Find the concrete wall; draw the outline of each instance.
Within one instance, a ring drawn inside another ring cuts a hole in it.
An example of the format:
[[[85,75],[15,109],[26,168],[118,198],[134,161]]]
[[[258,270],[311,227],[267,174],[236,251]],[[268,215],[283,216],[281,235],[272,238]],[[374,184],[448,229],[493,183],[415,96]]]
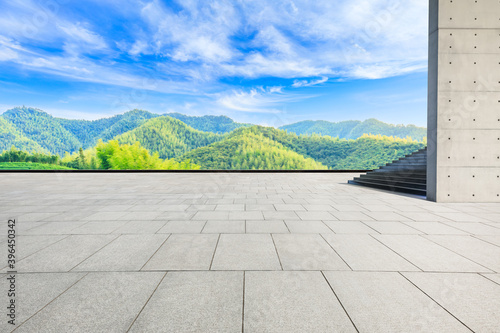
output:
[[[442,202],[500,202],[500,0],[430,0],[429,45],[428,132],[427,200]]]

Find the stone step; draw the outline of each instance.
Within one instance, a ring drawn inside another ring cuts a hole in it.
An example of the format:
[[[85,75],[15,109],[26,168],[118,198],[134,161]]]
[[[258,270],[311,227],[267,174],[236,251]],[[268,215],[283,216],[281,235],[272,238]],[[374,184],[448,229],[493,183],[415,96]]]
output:
[[[360,185],[380,189],[398,192],[410,193],[420,195],[426,195],[427,170],[427,149],[422,149],[411,154],[387,164],[378,169],[372,171],[348,181],[349,184]]]

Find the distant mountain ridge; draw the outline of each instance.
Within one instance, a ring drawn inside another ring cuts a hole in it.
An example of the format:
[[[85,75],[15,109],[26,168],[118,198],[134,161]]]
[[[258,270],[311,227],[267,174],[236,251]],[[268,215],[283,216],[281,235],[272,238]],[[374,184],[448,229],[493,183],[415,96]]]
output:
[[[0,153],[13,147],[22,150],[56,154],[63,156],[65,152],[74,153],[81,147],[85,149],[94,147],[99,139],[106,141],[115,139],[122,143],[132,144],[138,142],[153,153],[157,152],[161,158],[191,158],[201,163],[204,168],[215,168],[219,166],[230,168],[246,167],[251,168],[277,168],[280,162],[286,157],[290,169],[313,168],[359,168],[368,169],[377,166],[379,162],[389,163],[393,157],[398,157],[400,153],[409,153],[426,145],[406,140],[400,141],[383,140],[372,137],[362,139],[364,134],[384,135],[403,138],[410,136],[415,140],[422,140],[426,133],[425,129],[411,125],[407,126],[397,126],[384,123],[374,119],[363,121],[346,121],[338,123],[323,121],[305,121],[281,127],[284,130],[234,122],[231,118],[224,116],[202,116],[196,117],[173,113],[162,115],[143,110],[132,110],[125,113],[92,121],[57,118],[39,109],[24,107],[19,107],[7,111],[0,115]],[[355,143],[337,139],[337,138],[356,139]],[[324,136],[311,136],[314,132]]]
[[[154,118],[162,117],[162,115],[143,110],[132,110],[125,113],[106,118],[94,120],[84,120],[57,118],[39,109],[22,106],[10,109],[0,115],[0,152],[9,149],[13,146],[19,149],[33,151],[48,152],[62,156],[66,152],[73,153],[81,147],[85,149],[94,146],[99,139],[107,141],[139,127]],[[164,115],[178,119],[195,130],[222,134],[227,133],[237,128],[251,126],[251,124],[240,124],[225,116],[189,116],[176,113],[172,113]]]
[[[221,134],[228,133],[238,128],[245,127],[249,127],[254,125],[252,124],[238,123],[226,116],[215,116],[211,115],[199,116],[189,116],[178,113],[168,113],[164,116],[169,116],[177,119],[194,128],[200,131],[211,132]]]
[[[17,130],[13,124],[4,118],[0,117],[0,152],[3,152],[5,150],[9,150],[12,146],[20,150],[31,152],[31,151],[35,151],[43,153],[49,153],[49,151],[41,146],[36,142],[30,139],[18,130]]]
[[[120,144],[133,144],[138,141],[142,146],[152,152],[158,152],[161,159],[168,159],[177,157],[191,150],[201,147],[207,146],[223,139],[223,135],[207,132],[200,131],[195,129],[181,121],[167,116],[162,116],[151,119],[140,126],[132,130],[117,136],[115,138]]]
[[[365,134],[382,135],[402,138],[411,137],[412,139],[422,141],[427,135],[427,129],[422,127],[418,127],[414,125],[394,125],[385,123],[372,118],[364,121],[345,121],[339,122],[317,121],[305,121],[283,126],[279,128],[299,135],[313,135],[311,134],[325,135],[342,139],[357,139]]]

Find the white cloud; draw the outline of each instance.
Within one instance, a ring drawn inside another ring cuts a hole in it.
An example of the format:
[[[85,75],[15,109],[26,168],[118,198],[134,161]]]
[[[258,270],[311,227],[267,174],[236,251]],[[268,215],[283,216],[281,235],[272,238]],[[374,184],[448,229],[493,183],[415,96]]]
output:
[[[219,94],[216,97],[216,104],[228,110],[232,111],[254,113],[259,113],[278,114],[283,113],[283,107],[285,107],[287,103],[302,100],[313,97],[312,95],[297,95],[283,92],[282,87],[259,87],[246,90],[233,90],[227,93]]]
[[[193,61],[200,63],[189,68],[193,78],[217,78],[225,76],[239,76],[249,78],[272,76],[287,78],[306,77],[331,77],[341,74],[346,78],[375,78],[405,74],[414,62],[426,63],[427,29],[427,3],[416,0],[369,0],[340,1],[318,0],[313,3],[307,0],[279,0],[275,1],[259,0],[248,2],[230,2],[221,0],[209,2],[189,1],[177,1],[182,10],[175,13],[156,0],[144,6],[142,14],[154,32],[154,43],[158,46],[156,51],[168,55],[172,60],[180,62]],[[380,67],[399,65],[391,70],[381,70]],[[249,40],[234,39],[235,36],[251,37]]]
[[[295,80],[293,84],[291,85],[295,88],[312,86],[324,83],[328,81],[328,77],[322,77],[322,78],[314,80]]]
[[[231,60],[238,53],[231,47],[229,37],[235,33],[240,24],[236,16],[235,8],[231,3],[224,0],[209,3],[190,1],[180,1],[179,4],[183,9],[180,13],[175,13],[158,1],[153,1],[144,6],[141,13],[153,32],[152,42],[156,47],[156,52],[168,56],[175,61],[198,61],[204,63],[217,63]]]
[[[60,10],[51,10],[32,0],[22,0],[0,5],[4,12],[0,19],[0,30],[8,44],[0,42],[0,60],[14,61],[29,69],[79,80],[161,92],[176,92],[186,94],[198,94],[209,89],[213,92],[225,86],[219,80],[229,77],[252,79],[275,77],[295,80],[292,86],[296,88],[317,85],[332,79],[375,79],[423,71],[427,64],[427,2],[419,0],[322,0],[264,0],[242,1],[220,0],[207,1],[191,0],[175,0],[171,9],[161,0],[112,0],[102,5],[113,7],[134,22],[134,28],[124,32],[130,35],[111,43],[106,42],[118,37],[100,27],[73,17]],[[235,110],[278,110],[272,101],[284,92],[255,89],[254,93],[246,91],[216,96],[218,101]],[[55,49],[60,48],[63,54],[43,52],[43,47],[29,48],[34,42]],[[143,67],[139,57],[155,55],[155,60]],[[118,61],[115,56],[130,56],[138,62],[126,63]],[[45,13],[45,20],[35,19],[37,14]],[[100,55],[92,58],[89,54]]]
[[[69,24],[63,23],[58,26],[59,29],[64,32],[66,39],[64,46],[65,51],[70,55],[75,55],[77,56],[82,53],[90,53],[90,51],[107,49],[107,45],[102,36],[83,27],[79,24]]]
[[[0,47],[0,61],[6,61],[13,60],[18,58],[18,53],[13,50],[12,49],[2,45]]]

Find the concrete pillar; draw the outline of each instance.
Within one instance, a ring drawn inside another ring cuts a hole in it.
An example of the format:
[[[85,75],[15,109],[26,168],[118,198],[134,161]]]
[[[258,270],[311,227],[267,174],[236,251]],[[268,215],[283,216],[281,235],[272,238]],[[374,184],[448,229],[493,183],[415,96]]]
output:
[[[442,202],[500,202],[500,0],[430,0],[429,44],[428,133],[427,200]]]

